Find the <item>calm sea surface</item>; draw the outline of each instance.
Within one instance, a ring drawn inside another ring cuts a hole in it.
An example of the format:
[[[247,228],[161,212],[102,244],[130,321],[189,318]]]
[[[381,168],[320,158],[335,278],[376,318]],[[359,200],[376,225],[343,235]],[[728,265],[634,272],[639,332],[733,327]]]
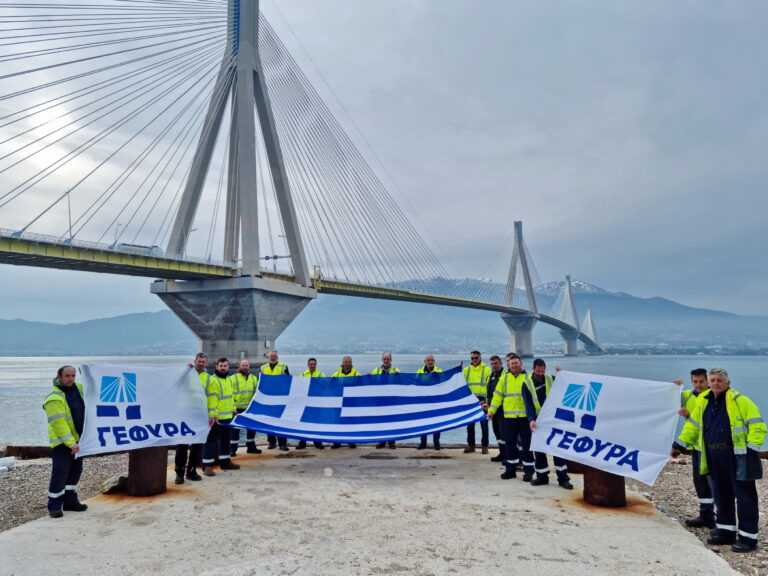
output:
[[[51,382],[59,366],[66,364],[79,364],[105,362],[129,365],[146,365],[161,366],[184,365],[192,360],[191,356],[177,357],[172,356],[142,357],[126,357],[0,357],[5,368],[0,374],[0,443],[42,445],[47,444],[47,427],[42,402],[51,387]],[[710,356],[636,356],[564,357],[544,356],[550,372],[557,365],[572,371],[664,381],[683,379],[687,384],[691,368],[721,366],[728,370],[734,388],[747,395],[757,403],[764,415],[768,414],[768,357]],[[395,355],[394,364],[403,371],[415,371],[422,365],[423,355]],[[356,369],[366,374],[379,364],[380,355],[361,355],[353,355]],[[293,374],[300,373],[306,368],[306,355],[281,355],[280,360],[287,363]],[[319,369],[329,375],[339,367],[340,356],[318,355]],[[467,356],[437,356],[437,365],[444,370],[463,362],[469,363]],[[464,429],[458,429],[443,433],[443,443],[462,443],[466,440]],[[525,360],[525,368],[530,371],[531,360]]]

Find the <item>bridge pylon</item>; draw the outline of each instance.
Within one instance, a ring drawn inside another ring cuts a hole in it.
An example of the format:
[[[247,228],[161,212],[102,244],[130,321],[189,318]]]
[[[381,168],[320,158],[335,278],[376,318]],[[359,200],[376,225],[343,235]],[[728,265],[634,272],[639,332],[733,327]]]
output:
[[[599,344],[591,308],[589,308],[582,323],[583,329],[583,333],[593,342],[585,344],[587,352],[591,355],[603,354],[603,351]]]
[[[311,285],[297,218],[258,48],[259,20],[259,0],[228,0],[228,43],[204,122],[200,137],[166,250],[168,254],[184,254],[223,119],[227,102],[231,101],[224,261],[241,261],[240,277],[230,279],[195,281],[156,281],[151,288],[201,340],[202,349],[211,357],[226,356],[231,360],[248,359],[261,363],[279,335],[317,293]],[[258,218],[256,122],[257,118],[269,167],[268,176],[273,184],[296,282],[282,282],[261,277],[260,263]]]
[[[501,313],[501,317],[509,329],[511,350],[515,352],[522,357],[533,357],[532,332],[538,318],[538,311],[529,264],[530,257],[523,240],[522,221],[514,221],[515,241],[503,301],[506,306],[513,306],[518,266],[521,269],[524,283],[529,314],[519,314]]]
[[[578,341],[581,330],[573,296],[571,278],[568,274],[563,289],[563,300],[559,316],[559,319],[569,324],[571,329],[561,329],[560,334],[564,341],[564,354],[567,356],[576,356],[578,353]]]

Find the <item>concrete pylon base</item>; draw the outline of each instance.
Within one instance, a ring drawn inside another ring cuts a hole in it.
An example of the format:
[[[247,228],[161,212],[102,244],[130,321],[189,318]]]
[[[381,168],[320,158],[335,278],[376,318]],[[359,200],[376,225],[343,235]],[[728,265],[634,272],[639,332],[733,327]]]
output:
[[[278,337],[312,299],[317,298],[317,293],[313,288],[259,277],[233,278],[193,281],[157,280],[151,286],[151,292],[158,295],[163,301],[195,334],[201,340],[201,349],[208,355],[211,362],[220,357],[227,357],[231,363],[246,359],[257,365],[263,363]]]
[[[501,313],[501,317],[510,330],[510,341],[511,351],[515,352],[521,357],[533,357],[532,338],[532,331],[534,326],[537,321],[537,317],[532,314],[512,314],[506,313]]]
[[[564,355],[569,356],[578,356],[578,337],[580,333],[574,330],[560,330],[560,333],[564,341]]]

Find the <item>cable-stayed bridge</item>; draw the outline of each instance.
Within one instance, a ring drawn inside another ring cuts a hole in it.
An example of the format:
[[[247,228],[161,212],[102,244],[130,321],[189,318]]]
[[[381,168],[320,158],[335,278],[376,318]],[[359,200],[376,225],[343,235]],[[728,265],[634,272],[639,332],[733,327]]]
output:
[[[319,293],[431,303],[499,312],[510,331],[513,349],[524,355],[532,354],[532,328],[538,320],[559,327],[568,354],[576,354],[579,339],[592,354],[600,352],[590,311],[580,323],[568,280],[554,312],[539,311],[534,290],[538,277],[519,222],[514,225],[515,242],[505,289],[499,292],[491,282],[445,282],[445,288],[435,288],[437,279],[450,277],[441,260],[435,255],[263,16],[257,0],[82,0],[78,2],[0,2],[0,63],[0,263],[155,277],[152,290],[196,333],[208,355],[261,360],[288,324]]]

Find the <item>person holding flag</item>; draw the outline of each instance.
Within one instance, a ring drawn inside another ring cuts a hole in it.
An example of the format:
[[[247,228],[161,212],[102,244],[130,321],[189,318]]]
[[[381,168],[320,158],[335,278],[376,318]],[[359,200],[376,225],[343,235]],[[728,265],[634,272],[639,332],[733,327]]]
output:
[[[331,377],[338,378],[360,376],[360,374],[353,366],[353,362],[351,356],[344,356],[340,368]],[[331,447],[333,449],[337,449],[341,447],[341,443],[333,443]],[[352,449],[356,448],[356,443],[349,443],[348,446]]]

